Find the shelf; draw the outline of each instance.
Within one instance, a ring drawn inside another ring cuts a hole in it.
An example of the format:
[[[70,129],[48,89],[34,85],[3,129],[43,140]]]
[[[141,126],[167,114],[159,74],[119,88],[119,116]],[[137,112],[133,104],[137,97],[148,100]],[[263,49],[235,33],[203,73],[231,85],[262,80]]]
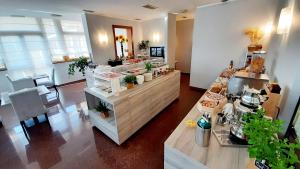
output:
[[[116,135],[117,135],[117,130],[115,121],[114,112],[112,111],[109,112],[109,117],[104,119],[100,117],[100,112],[99,112],[94,109],[88,111],[89,113],[90,118],[93,124],[94,125],[98,127],[101,126],[101,128],[104,128],[110,132]]]

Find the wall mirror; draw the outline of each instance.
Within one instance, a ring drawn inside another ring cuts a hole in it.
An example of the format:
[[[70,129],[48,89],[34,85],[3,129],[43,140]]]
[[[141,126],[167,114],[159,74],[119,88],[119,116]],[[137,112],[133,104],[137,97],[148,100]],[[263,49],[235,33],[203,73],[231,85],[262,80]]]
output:
[[[115,53],[116,59],[121,59],[132,58],[134,55],[133,38],[132,39],[133,33],[133,31],[131,26],[114,25],[112,26],[113,30],[114,40],[115,49]]]

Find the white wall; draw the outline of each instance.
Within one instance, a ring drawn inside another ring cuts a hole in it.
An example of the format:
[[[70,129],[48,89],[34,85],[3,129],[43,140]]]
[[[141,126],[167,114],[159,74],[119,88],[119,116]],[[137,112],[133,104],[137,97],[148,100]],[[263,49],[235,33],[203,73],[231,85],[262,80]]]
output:
[[[98,15],[88,14],[84,14],[83,17],[86,17],[82,20],[87,22],[85,24],[85,32],[89,32],[90,45],[93,58],[94,61],[98,64],[107,64],[108,59],[114,59],[115,57],[115,52],[114,41],[112,25],[116,25],[131,26],[133,30],[134,51],[137,52],[137,43],[142,40],[142,30],[141,25],[138,21],[134,21],[119,19],[112,18]],[[102,45],[99,41],[99,35],[107,35],[108,39],[108,43],[102,43]]]
[[[158,46],[156,47],[162,46],[166,46],[167,41],[166,40],[167,35],[166,34],[167,20],[164,18],[159,18],[157,19],[149,20],[141,22],[142,29],[143,35],[143,40],[149,40],[150,42],[150,46]],[[156,40],[155,40],[154,36],[155,36],[157,35],[160,37],[158,41]]]
[[[167,28],[167,47],[166,45],[167,51],[166,49],[167,57],[167,63],[168,63],[170,67],[174,68],[175,66],[175,62],[176,44],[176,15],[172,14],[169,13],[167,23],[168,23]]]
[[[190,85],[195,87],[204,88],[208,88],[210,84],[214,81],[218,74],[229,65],[230,60],[234,60],[235,65],[241,63],[244,59],[246,52],[246,47],[250,44],[248,39],[243,33],[246,28],[253,27],[264,27],[269,22],[273,22],[274,20],[278,2],[278,0],[239,0],[220,5],[197,8],[194,24],[194,26],[192,56],[191,73]],[[263,43],[267,45],[267,42]]]
[[[193,28],[194,23],[194,19],[189,19],[187,20],[181,20],[176,22],[176,61],[178,61],[178,63],[176,65],[177,69],[178,69],[182,72],[186,73],[190,73],[191,62],[192,48]]]
[[[273,38],[274,41],[270,44],[270,52],[267,58],[267,61],[269,69],[269,74],[271,74],[273,80],[279,83],[282,88],[282,92],[283,96],[281,103],[281,112],[279,118],[285,120],[285,128],[286,128],[291,118],[300,95],[300,53],[299,55],[300,49],[300,2],[297,0],[289,0],[288,3],[283,4],[277,13],[280,13],[281,8],[289,6],[294,9],[293,19],[293,23],[290,30],[288,34],[279,35],[275,34]]]

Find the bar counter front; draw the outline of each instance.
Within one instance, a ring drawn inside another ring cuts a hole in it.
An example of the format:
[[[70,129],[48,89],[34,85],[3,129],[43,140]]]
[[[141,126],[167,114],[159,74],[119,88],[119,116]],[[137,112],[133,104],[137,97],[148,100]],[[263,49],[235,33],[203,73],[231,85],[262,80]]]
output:
[[[109,137],[115,142],[120,145],[130,137],[134,133],[143,126],[166,107],[179,97],[180,89],[180,72],[176,70],[165,75],[160,76],[150,81],[127,90],[122,92],[118,96],[112,95],[114,96],[105,97],[94,90],[90,88],[85,88],[85,93],[88,107],[88,111],[89,115],[92,125],[96,127],[104,133]],[[105,119],[100,118],[100,113],[95,110],[95,108],[100,100],[108,105],[109,110],[109,117]]]

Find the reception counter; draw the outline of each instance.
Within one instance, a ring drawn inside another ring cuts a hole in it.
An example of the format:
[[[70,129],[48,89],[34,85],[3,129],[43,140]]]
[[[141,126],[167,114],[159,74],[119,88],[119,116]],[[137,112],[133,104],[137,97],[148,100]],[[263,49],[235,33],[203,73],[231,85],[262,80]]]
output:
[[[195,132],[196,128],[188,127],[185,123],[185,121],[190,120],[196,121],[200,118],[204,111],[200,109],[196,104],[165,142],[164,145],[164,168],[167,169],[246,169],[249,160],[248,155],[247,148],[237,147],[231,147],[221,146],[213,133],[211,133],[210,139],[208,147],[202,147],[196,144],[195,137]],[[212,129],[216,126],[215,122],[217,114],[220,110],[211,110],[212,124]],[[199,101],[200,101],[205,97],[203,96]]]
[[[127,90],[120,93],[116,96],[105,97],[100,94],[94,89],[90,88],[86,88],[85,91],[86,98],[89,111],[89,116],[92,124],[104,133],[119,145],[128,139],[135,132],[176,99],[179,97],[180,89],[180,71],[174,71],[167,74],[154,79],[141,85],[137,85],[132,89]],[[95,109],[100,100],[104,102],[109,105],[110,112],[109,113],[109,117],[103,120]]]

